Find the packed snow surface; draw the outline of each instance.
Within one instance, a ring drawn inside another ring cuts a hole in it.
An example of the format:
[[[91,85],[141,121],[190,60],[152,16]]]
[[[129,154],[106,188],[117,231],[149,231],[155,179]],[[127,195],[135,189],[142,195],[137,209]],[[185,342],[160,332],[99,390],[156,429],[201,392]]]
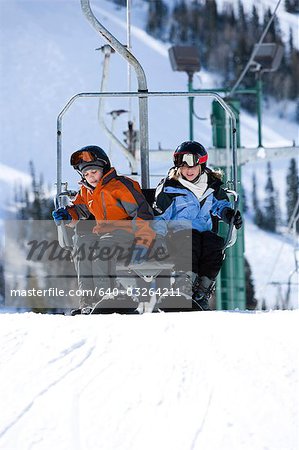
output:
[[[100,449],[109,450],[167,450],[298,450],[298,310],[248,314],[235,312],[176,313],[135,316],[106,315],[69,317],[29,313],[0,315],[1,357],[0,401],[1,405],[0,448],[4,450],[96,450]]]

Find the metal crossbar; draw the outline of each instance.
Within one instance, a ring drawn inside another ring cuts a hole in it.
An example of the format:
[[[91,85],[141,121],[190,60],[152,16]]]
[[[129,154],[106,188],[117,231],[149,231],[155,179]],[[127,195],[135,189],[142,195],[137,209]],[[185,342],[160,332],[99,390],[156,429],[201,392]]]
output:
[[[81,98],[96,98],[103,97],[114,98],[125,97],[134,98],[169,97],[210,97],[220,103],[228,115],[231,121],[230,133],[231,133],[233,173],[233,186],[234,190],[237,190],[237,163],[236,134],[237,130],[236,125],[236,118],[234,113],[230,106],[227,104],[219,94],[210,92],[185,92],[175,91],[173,92],[95,92],[79,93],[71,97],[57,117],[57,194],[61,193],[62,181],[62,125],[64,116],[74,102]],[[143,146],[142,140],[140,143],[141,169],[142,181],[142,188],[149,188],[149,179],[148,148]]]

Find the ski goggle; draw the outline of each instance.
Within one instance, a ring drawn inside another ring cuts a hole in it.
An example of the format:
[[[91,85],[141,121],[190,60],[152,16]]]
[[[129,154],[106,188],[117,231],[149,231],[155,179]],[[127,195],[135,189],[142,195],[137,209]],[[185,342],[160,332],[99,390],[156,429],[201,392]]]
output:
[[[174,163],[176,167],[180,167],[186,164],[191,167],[194,166],[202,164],[207,162],[208,158],[207,154],[202,156],[198,154],[183,153],[183,152],[179,153],[179,152],[174,154]]]
[[[93,152],[89,151],[80,151],[80,150],[72,154],[70,163],[74,168],[78,167],[82,164],[89,162],[97,162],[97,165],[101,167],[105,167],[106,163],[107,162],[103,160],[98,158]]]

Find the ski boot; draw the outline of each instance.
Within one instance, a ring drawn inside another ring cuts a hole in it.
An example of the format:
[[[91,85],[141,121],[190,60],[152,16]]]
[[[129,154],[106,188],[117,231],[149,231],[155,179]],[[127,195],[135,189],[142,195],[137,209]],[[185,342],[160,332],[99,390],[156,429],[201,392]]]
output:
[[[82,297],[80,300],[79,308],[72,310],[71,311],[71,316],[80,315],[89,315],[92,313],[95,302],[93,298],[94,297]]]
[[[192,281],[193,277],[191,276],[193,275],[191,272],[177,271],[175,277],[175,281],[173,285],[173,290],[177,292],[179,295],[183,295],[187,298],[191,298],[192,294]]]
[[[192,311],[192,289],[193,281],[197,275],[190,271],[175,271],[174,276],[175,280],[168,292],[160,297],[158,301],[158,309],[163,310],[170,312],[181,311]]]
[[[215,284],[215,280],[209,278],[205,276],[200,276],[202,277],[197,277],[193,284],[193,293],[192,297],[193,301],[193,309],[203,311],[211,311],[209,304],[209,300],[214,290]]]

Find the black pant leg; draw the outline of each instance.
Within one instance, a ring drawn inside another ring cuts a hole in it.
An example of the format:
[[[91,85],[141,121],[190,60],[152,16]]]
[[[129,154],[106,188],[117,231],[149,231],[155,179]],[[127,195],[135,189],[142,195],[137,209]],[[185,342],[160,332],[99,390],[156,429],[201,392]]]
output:
[[[192,230],[185,229],[187,230],[181,230],[177,232],[173,233],[169,233],[166,240],[170,258],[174,261],[175,265],[175,269],[179,271],[187,271],[192,270],[192,255],[193,251],[192,238]]]
[[[192,230],[192,233],[189,231],[179,231],[170,236],[167,243],[171,254],[174,258],[175,262],[176,270],[186,271],[191,270],[201,276],[206,276],[215,280],[220,270],[223,262],[223,254],[222,249],[224,242],[223,238],[210,231],[200,232],[196,230]],[[192,234],[192,251],[190,251],[191,235]]]
[[[208,231],[200,233],[201,245],[201,250],[199,263],[197,272],[199,276],[206,276],[212,279],[216,278],[221,268],[223,262],[224,256],[222,249],[224,243],[224,239],[211,231]]]

